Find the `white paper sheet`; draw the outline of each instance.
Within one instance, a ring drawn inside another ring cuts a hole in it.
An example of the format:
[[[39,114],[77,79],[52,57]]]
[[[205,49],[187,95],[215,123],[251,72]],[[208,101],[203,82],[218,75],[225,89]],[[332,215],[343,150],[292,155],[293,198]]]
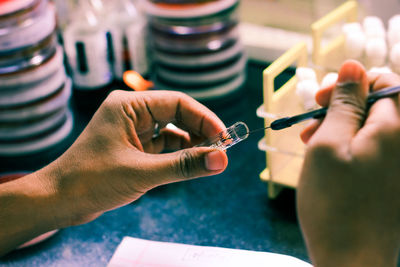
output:
[[[268,267],[311,267],[311,265],[293,257],[274,253],[260,252],[223,248],[188,245],[172,243],[151,241],[129,237],[125,237],[117,249],[107,267],[123,267],[127,266],[142,267],[233,267],[253,267],[257,266]]]

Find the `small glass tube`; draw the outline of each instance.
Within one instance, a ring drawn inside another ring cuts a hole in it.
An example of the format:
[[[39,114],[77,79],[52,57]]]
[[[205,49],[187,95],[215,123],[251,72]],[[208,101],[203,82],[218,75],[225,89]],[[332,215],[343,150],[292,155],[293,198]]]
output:
[[[237,122],[225,130],[221,132],[217,135],[198,145],[196,146],[199,147],[207,147],[219,149],[223,150],[227,150],[229,148],[246,139],[249,135],[249,129],[245,123],[241,122]]]

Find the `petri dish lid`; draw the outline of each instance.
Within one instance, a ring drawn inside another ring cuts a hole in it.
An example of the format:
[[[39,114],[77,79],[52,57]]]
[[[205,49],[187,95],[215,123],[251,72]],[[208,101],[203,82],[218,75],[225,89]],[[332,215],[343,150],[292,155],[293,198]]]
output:
[[[16,49],[36,44],[38,43],[50,35],[55,30],[56,24],[55,13],[55,9],[53,5],[47,5],[47,6],[42,16],[32,18],[32,23],[28,23],[27,26],[16,27],[11,31],[5,34],[1,35],[0,42],[0,50],[3,54],[9,50]]]
[[[6,15],[0,17],[0,37],[5,35],[13,31],[17,28],[27,27],[33,23],[37,17],[42,16],[45,11],[48,4],[48,0],[35,0],[33,4],[27,8],[19,10],[13,13],[9,13]]]
[[[6,19],[5,18],[5,16],[17,15],[16,13],[26,12],[27,9],[31,9],[35,4],[36,3],[40,1],[36,0],[3,0],[1,1],[0,2],[0,20]],[[0,25],[1,27],[1,23],[0,21]]]
[[[244,51],[244,47],[240,41],[236,41],[234,45],[225,49],[215,52],[205,54],[195,55],[185,55],[169,54],[164,52],[158,51],[153,51],[153,54],[155,61],[165,65],[182,68],[197,68],[216,65],[231,59],[240,54]]]
[[[238,0],[220,0],[216,1],[199,3],[187,4],[175,4],[153,3],[148,0],[144,0],[144,8],[147,13],[152,16],[160,17],[164,18],[183,19],[193,18],[212,15],[228,9],[234,5],[238,4]]]
[[[157,66],[156,72],[158,76],[167,81],[173,81],[176,83],[188,86],[197,85],[203,85],[217,83],[228,79],[236,76],[244,70],[246,66],[247,58],[245,54],[242,54],[240,58],[234,63],[225,65],[218,69],[209,70],[192,72],[186,72],[181,70],[177,70],[166,68],[162,66]]]
[[[16,123],[10,123],[8,124],[2,123],[2,127],[0,129],[0,140],[6,141],[13,140],[28,138],[47,132],[54,128],[61,125],[65,121],[66,117],[67,108],[64,108],[48,116],[41,119],[30,122]]]
[[[71,112],[67,112],[67,118],[64,124],[53,132],[47,135],[36,138],[31,139],[24,141],[0,143],[0,155],[5,156],[18,156],[32,154],[37,153],[44,150],[54,146],[62,141],[67,138],[72,131],[73,127],[73,118]]]
[[[49,58],[40,65],[36,66],[38,67],[31,68],[18,72],[6,74],[0,74],[0,93],[2,89],[7,89],[11,87],[18,87],[29,84],[39,82],[47,78],[56,72],[59,68],[63,68],[63,52],[61,47],[57,45],[56,49],[55,54]]]
[[[220,50],[225,47],[226,47],[235,42],[239,37],[239,32],[237,27],[232,27],[229,29],[225,29],[221,32],[216,32],[208,34],[192,36],[177,36],[162,34],[153,33],[150,39],[154,46],[158,49],[167,53],[186,54],[193,54],[211,52]]]
[[[235,19],[223,21],[217,21],[210,24],[204,25],[198,25],[192,26],[180,25],[177,23],[169,25],[165,23],[159,23],[155,22],[151,23],[151,28],[156,31],[172,35],[183,36],[197,35],[201,35],[210,33],[219,32],[232,27],[239,22]]]
[[[49,96],[62,88],[66,81],[67,77],[65,71],[62,66],[57,72],[48,78],[34,85],[22,86],[18,88],[14,88],[10,90],[0,90],[0,109],[15,106],[19,106],[37,101],[38,101]]]
[[[54,34],[52,34],[37,44],[32,46],[26,47],[22,49],[13,50],[12,52],[4,53],[0,53],[0,74],[9,74],[14,72],[18,72],[41,65],[51,57],[53,56],[56,51],[57,42]]]
[[[243,72],[233,79],[225,83],[218,85],[209,87],[197,88],[196,90],[184,89],[179,89],[179,91],[183,92],[198,100],[203,101],[213,100],[222,97],[226,96],[239,90],[243,85],[245,81],[245,76],[244,72]],[[177,88],[169,85],[164,84],[162,81],[156,80],[155,84],[157,88],[165,90],[177,91]]]
[[[16,108],[0,109],[0,122],[14,122],[34,120],[34,119],[43,117],[55,112],[60,109],[65,108],[68,104],[71,94],[72,87],[72,83],[70,79],[67,79],[64,88],[55,94],[45,99],[30,105],[23,106]]]
[[[216,14],[213,14],[209,16],[204,16],[193,18],[181,19],[167,18],[148,16],[147,20],[149,25],[157,27],[159,26],[163,27],[163,26],[167,27],[173,26],[190,27],[195,29],[199,29],[199,27],[207,27],[216,23],[220,23],[221,22],[225,23],[229,21],[239,21],[239,15],[237,11],[238,4],[237,4],[223,11]]]

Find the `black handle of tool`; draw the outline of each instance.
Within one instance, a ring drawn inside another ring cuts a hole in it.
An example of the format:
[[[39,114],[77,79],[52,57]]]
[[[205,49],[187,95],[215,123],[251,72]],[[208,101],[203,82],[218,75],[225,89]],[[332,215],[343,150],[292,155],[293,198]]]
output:
[[[273,130],[281,130],[292,126],[293,125],[306,120],[314,118],[315,119],[323,118],[327,112],[327,108],[322,108],[308,112],[291,117],[287,117],[273,121],[269,127]],[[400,86],[395,86],[393,87],[389,87],[372,93],[368,95],[367,100],[367,110],[371,107],[373,103],[382,98],[391,96],[400,93]]]
[[[273,121],[270,126],[272,130],[279,130],[287,128],[292,126],[293,125],[306,120],[313,118],[317,119],[322,118],[326,115],[327,109],[328,108],[323,108],[315,110],[305,113],[301,114],[291,117],[287,117]]]

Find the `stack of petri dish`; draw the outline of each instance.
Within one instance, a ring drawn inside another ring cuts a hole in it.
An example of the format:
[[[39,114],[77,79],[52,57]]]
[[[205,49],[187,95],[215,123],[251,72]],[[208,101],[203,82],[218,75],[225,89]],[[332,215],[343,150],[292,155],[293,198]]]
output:
[[[179,90],[184,92],[201,101],[217,100],[232,95],[240,91],[245,81],[245,70],[247,60],[242,43],[240,42],[238,28],[238,0],[204,0],[190,1],[174,0],[156,1],[144,0],[144,8],[149,18],[149,39],[151,46],[151,54],[155,69],[153,80],[158,89]]]
[[[66,138],[72,130],[73,122],[68,106],[71,93],[71,82],[67,77],[64,69],[62,48],[58,45],[55,32],[56,25],[54,5],[45,0],[0,0],[0,156],[17,156],[35,153],[56,145]]]

